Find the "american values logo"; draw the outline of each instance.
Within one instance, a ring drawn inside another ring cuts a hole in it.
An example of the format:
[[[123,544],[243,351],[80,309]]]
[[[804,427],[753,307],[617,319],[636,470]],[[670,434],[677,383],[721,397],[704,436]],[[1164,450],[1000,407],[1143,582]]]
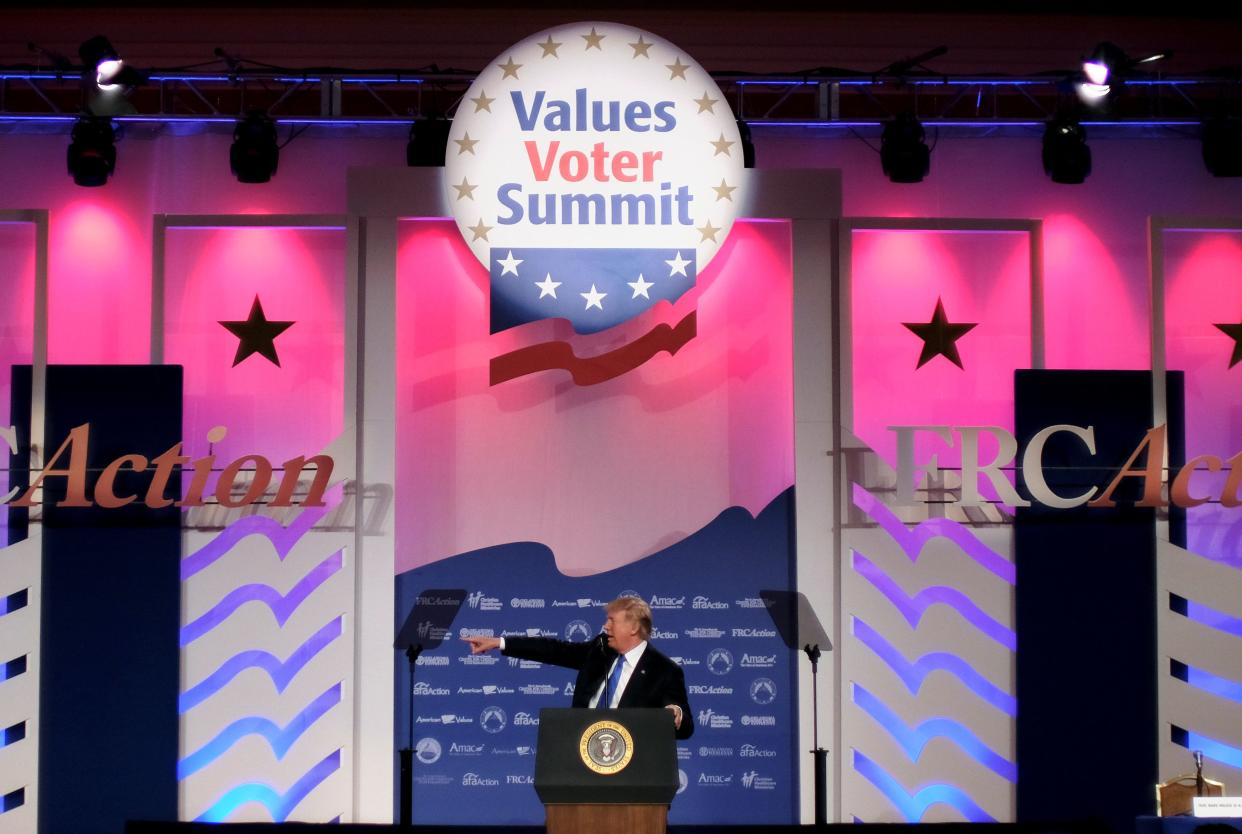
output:
[[[590,639],[593,635],[590,625],[585,621],[580,619],[571,621],[565,628],[564,635],[566,640],[573,642],[584,642]]]
[[[417,742],[415,746],[415,756],[420,764],[433,764],[441,758],[442,752],[442,748],[438,740],[432,737],[425,737]]]
[[[479,723],[486,732],[494,734],[503,731],[507,724],[507,715],[503,709],[497,706],[489,706],[484,708],[480,715]]]
[[[730,106],[711,77],[685,52],[658,36],[616,23],[590,22],[557,27],[528,37],[505,52],[477,76],[454,116],[446,156],[446,197],[463,238],[490,273],[492,333],[549,318],[567,319],[577,334],[597,333],[643,315],[662,301],[672,303],[693,288],[696,278],[722,245],[737,214],[744,177],[742,145]],[[492,385],[538,370],[568,368],[578,384],[594,384],[638,366],[662,350],[674,352],[695,334],[695,315],[692,309],[674,326],[656,323],[623,348],[583,360],[564,341],[531,345],[492,359]]]
[[[728,649],[721,647],[712,650],[707,656],[706,664],[708,668],[713,674],[722,675],[729,673],[732,669],[734,665],[734,660],[732,654]]]
[[[764,677],[754,679],[750,687],[750,697],[756,703],[762,705],[770,704],[775,700],[777,692],[775,683],[771,679]]]

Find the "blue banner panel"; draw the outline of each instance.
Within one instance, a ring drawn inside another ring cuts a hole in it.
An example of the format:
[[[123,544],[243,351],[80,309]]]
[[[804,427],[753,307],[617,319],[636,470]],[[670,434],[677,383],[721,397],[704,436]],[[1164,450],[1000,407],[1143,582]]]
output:
[[[1115,507],[1054,509],[1038,505],[1018,510],[1015,524],[1018,704],[1017,744],[1020,766],[1017,794],[1018,820],[1093,818],[1104,820],[1116,834],[1132,831],[1135,816],[1153,813],[1158,770],[1156,644],[1156,511],[1132,505],[1142,496],[1140,478],[1126,478],[1114,494]],[[1063,424],[1094,427],[1095,455],[1072,435],[1059,435],[1047,444],[1043,458],[1044,476],[1054,493],[1073,496],[1110,483],[1152,426],[1152,373],[1135,371],[1019,371],[1015,375],[1016,436],[1022,448],[1044,427]],[[1180,415],[1171,415],[1169,430],[1174,437],[1182,434]],[[1169,375],[1169,390],[1180,388],[1181,376]],[[1106,756],[1108,766],[1092,766]]]
[[[42,556],[38,807],[40,831],[82,834],[116,834],[129,818],[170,821],[177,819],[177,782],[180,595],[181,515],[175,505],[153,510],[141,502],[153,482],[153,469],[118,472],[113,484],[115,494],[141,496],[122,508],[56,506],[66,495],[66,477],[50,474],[67,466],[69,451],[60,461],[45,463]],[[90,424],[89,447],[76,453],[85,454],[87,496],[92,496],[106,466],[123,455],[159,456],[180,442],[182,425],[182,374],[180,366],[54,365],[48,367],[44,448],[55,451],[77,426]],[[174,471],[165,495],[175,500],[180,477]]]
[[[532,786],[540,708],[569,706],[575,672],[491,653],[472,657],[461,636],[535,635],[582,642],[599,633],[606,617],[601,606],[620,595],[636,595],[651,604],[654,626],[651,644],[683,666],[696,725],[693,738],[677,743],[682,787],[672,805],[669,821],[680,823],[787,823],[795,821],[798,808],[796,698],[797,653],[783,644],[759,596],[761,589],[794,589],[793,489],[779,495],[757,518],[738,508],[728,509],[702,530],[643,560],[609,572],[578,578],[561,575],[548,548],[534,543],[513,543],[459,555],[397,576],[397,627],[403,622],[424,589],[465,587],[468,595],[444,645],[419,658],[414,687],[414,821],[432,824],[527,824],[543,822],[544,813]],[[395,748],[406,746],[409,735],[408,660],[396,655]]]

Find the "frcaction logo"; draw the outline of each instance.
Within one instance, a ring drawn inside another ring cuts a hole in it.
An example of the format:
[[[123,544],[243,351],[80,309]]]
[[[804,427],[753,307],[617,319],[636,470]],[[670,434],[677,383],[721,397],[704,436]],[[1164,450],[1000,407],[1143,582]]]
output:
[[[596,332],[630,319],[663,300],[672,302],[686,292],[725,240],[741,205],[744,176],[742,144],[730,106],[712,78],[685,52],[663,38],[635,28],[601,21],[564,25],[529,36],[505,51],[479,74],[463,98],[452,123],[446,154],[445,196],[464,239],[492,276],[492,331],[544,318],[567,318],[578,332]]]

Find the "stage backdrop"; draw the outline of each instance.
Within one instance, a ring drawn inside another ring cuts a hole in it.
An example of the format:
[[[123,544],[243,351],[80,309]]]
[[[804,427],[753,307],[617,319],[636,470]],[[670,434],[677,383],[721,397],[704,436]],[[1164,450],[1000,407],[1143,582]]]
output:
[[[635,370],[598,385],[576,386],[563,370],[539,373],[489,386],[489,359],[524,343],[568,336],[564,322],[542,322],[488,336],[487,276],[450,223],[407,220],[400,229],[397,306],[397,625],[424,589],[460,587],[470,592],[450,636],[536,634],[582,642],[603,626],[602,602],[631,593],[651,604],[656,629],[651,642],[684,667],[697,726],[694,737],[678,746],[683,787],[671,808],[673,822],[795,822],[797,802],[795,655],[784,647],[758,596],[761,589],[793,586],[792,296],[789,227],[783,222],[741,222],[697,285],[672,305],[663,303],[616,332],[571,340],[579,356],[603,353],[664,321],[676,322],[695,311],[698,333],[673,355],[662,353]],[[414,690],[416,823],[539,823],[543,811],[531,786],[539,709],[569,704],[573,672],[494,656],[471,657],[465,644],[455,639],[420,660]],[[403,656],[396,668],[396,747],[407,740],[409,687]]]

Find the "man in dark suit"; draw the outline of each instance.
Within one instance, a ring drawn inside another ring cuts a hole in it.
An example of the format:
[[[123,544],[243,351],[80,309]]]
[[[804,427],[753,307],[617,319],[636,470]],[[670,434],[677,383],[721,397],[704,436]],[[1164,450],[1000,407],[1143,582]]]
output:
[[[651,611],[647,603],[636,597],[621,597],[605,606],[607,618],[601,635],[589,642],[577,643],[538,637],[463,637],[470,644],[472,653],[477,654],[499,648],[504,655],[572,668],[578,670],[572,706],[590,708],[666,707],[672,712],[677,739],[690,738],[694,728],[683,672],[679,666],[648,643],[652,627]]]

